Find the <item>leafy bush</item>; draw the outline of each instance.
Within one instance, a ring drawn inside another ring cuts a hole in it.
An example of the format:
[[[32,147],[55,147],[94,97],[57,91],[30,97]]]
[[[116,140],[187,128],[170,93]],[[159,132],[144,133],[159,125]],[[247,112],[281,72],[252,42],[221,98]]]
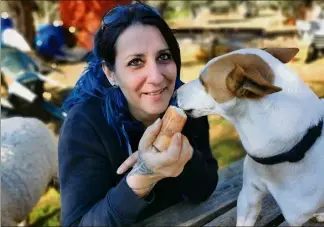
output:
[[[55,189],[51,188],[44,195],[38,203],[30,214],[29,217],[29,223],[28,223],[30,227],[56,226],[60,226],[60,195]]]

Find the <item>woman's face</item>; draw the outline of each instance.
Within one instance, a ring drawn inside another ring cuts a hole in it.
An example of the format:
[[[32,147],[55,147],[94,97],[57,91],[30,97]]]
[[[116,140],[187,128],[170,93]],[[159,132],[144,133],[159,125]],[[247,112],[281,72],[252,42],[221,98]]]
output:
[[[136,119],[141,121],[146,125],[152,124],[166,109],[174,91],[177,72],[176,64],[172,58],[171,53],[168,46],[157,27],[137,24],[126,29],[119,37],[116,43],[116,52],[115,71],[111,72],[105,67],[106,74],[109,80],[114,80],[115,84],[119,86],[127,100],[129,108],[132,114]]]

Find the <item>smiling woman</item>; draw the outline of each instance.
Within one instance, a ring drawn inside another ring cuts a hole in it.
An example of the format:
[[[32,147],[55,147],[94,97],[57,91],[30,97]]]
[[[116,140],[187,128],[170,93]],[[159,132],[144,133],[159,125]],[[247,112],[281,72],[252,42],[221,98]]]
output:
[[[123,226],[132,224],[185,199],[195,202],[206,200],[215,189],[218,181],[217,169],[218,165],[211,152],[209,141],[209,127],[207,117],[195,119],[188,117],[182,132],[174,135],[168,148],[163,152],[159,152],[152,146],[161,129],[161,118],[175,99],[174,93],[182,84],[180,77],[181,60],[179,46],[171,30],[155,9],[141,3],[137,3],[125,6],[119,6],[106,13],[103,18],[101,27],[95,37],[94,48],[86,69],[81,76],[70,96],[66,101],[64,106],[67,116],[62,127],[59,142],[59,173],[61,196],[62,226]],[[127,171],[127,167],[133,167],[131,171]]]
[[[177,74],[177,67],[166,42],[163,37],[158,28],[149,25],[135,24],[130,27],[121,34],[116,43],[116,48],[117,52],[114,71],[110,70],[107,65],[103,65],[106,76],[111,84],[119,87],[127,100],[129,109],[135,119],[142,121],[147,126],[152,124],[167,107],[175,89],[175,82]],[[149,41],[154,39],[154,43]]]

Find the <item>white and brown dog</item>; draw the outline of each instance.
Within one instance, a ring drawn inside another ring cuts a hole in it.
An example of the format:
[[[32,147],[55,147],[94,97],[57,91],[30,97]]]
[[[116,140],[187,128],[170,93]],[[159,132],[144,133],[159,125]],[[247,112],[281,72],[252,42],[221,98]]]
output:
[[[184,85],[177,90],[177,100],[179,107],[185,110],[193,117],[218,114],[233,123],[248,154],[245,159],[243,173],[243,186],[238,198],[237,221],[237,226],[249,226],[254,225],[261,209],[261,199],[267,193],[271,193],[280,207],[283,215],[290,225],[299,226],[315,216],[319,222],[324,222],[324,134],[323,130],[324,104],[302,80],[285,63],[289,62],[298,52],[298,48],[283,48],[255,49],[249,48],[236,51],[211,59],[201,71],[199,78]]]

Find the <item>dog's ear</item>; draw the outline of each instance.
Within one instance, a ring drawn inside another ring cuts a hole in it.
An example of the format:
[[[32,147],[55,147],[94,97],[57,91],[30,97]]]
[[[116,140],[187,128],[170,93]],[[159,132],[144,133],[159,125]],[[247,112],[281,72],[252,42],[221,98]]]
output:
[[[263,50],[267,52],[279,60],[283,63],[287,63],[293,59],[299,51],[299,48],[264,48],[261,50]]]
[[[275,86],[266,80],[257,69],[256,67],[251,67],[243,69],[240,65],[235,65],[235,67],[229,74],[226,79],[226,84],[229,90],[237,97],[244,98],[242,97],[253,98],[258,97],[262,97],[266,95],[281,91],[282,89],[279,87]]]

